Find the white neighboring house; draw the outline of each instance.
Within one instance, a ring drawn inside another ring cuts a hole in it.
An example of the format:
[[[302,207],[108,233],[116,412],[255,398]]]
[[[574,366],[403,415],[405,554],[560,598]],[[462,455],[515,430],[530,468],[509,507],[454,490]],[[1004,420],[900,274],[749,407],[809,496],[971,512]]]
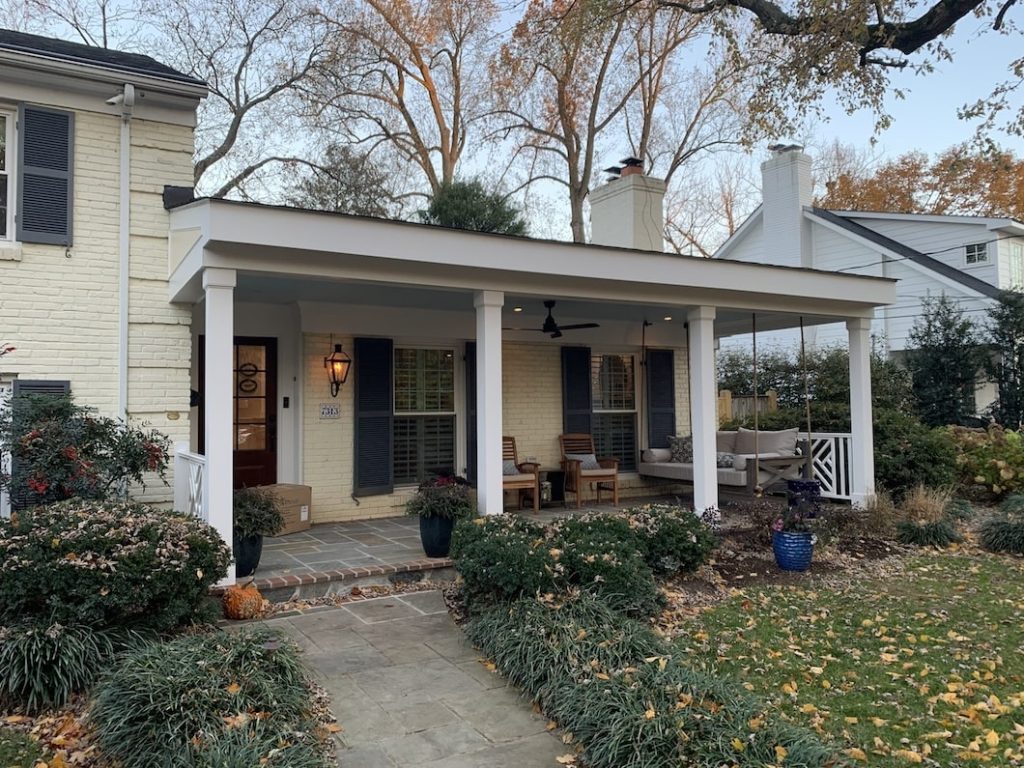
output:
[[[763,203],[715,253],[714,258],[896,278],[897,302],[877,309],[872,326],[872,338],[896,360],[907,350],[909,335],[926,299],[945,295],[956,302],[970,319],[982,324],[1000,291],[1024,287],[1024,222],[1009,218],[826,210],[812,205],[811,158],[799,146],[776,148],[772,157],[761,165]],[[808,346],[845,345],[846,328],[836,324],[811,327],[805,332]],[[794,350],[799,348],[799,332],[791,329],[757,334],[759,345]],[[994,384],[980,384],[976,402],[981,410],[994,399]],[[723,340],[723,348],[750,348],[750,335]]]

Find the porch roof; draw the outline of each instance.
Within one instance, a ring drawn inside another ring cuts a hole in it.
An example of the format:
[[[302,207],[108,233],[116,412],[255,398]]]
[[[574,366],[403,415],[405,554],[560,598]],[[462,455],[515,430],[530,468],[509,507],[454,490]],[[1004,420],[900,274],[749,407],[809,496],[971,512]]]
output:
[[[581,308],[612,304],[674,309],[696,306],[721,307],[716,324],[720,335],[748,330],[749,312],[768,313],[765,328],[794,326],[798,314],[811,323],[872,315],[875,307],[895,301],[895,280],[805,269],[453,230],[429,225],[216,199],[204,199],[170,210],[169,299],[173,302],[196,302],[202,295],[202,271],[206,268],[235,269],[239,275],[239,299],[248,291],[262,301],[278,301],[321,301],[326,282],[340,301],[345,287],[357,289],[361,304],[371,304],[374,285],[394,305],[403,306],[396,291],[399,285],[469,297],[474,290],[504,290],[509,303],[516,297],[549,297],[576,301]]]

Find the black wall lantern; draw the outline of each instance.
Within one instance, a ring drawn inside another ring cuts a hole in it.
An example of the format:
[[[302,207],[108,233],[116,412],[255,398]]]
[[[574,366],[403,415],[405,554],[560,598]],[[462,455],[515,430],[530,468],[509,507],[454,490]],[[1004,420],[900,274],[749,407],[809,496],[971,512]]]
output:
[[[329,375],[331,394],[332,397],[337,397],[341,387],[346,381],[348,377],[352,363],[350,356],[342,350],[342,344],[334,344],[333,353],[328,357],[324,357],[324,366],[328,369]]]

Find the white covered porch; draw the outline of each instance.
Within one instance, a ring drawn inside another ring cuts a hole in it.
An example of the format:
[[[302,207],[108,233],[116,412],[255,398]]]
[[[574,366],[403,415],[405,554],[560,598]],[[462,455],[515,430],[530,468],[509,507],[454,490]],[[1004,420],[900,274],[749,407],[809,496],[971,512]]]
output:
[[[234,437],[234,342],[239,335],[273,335],[287,340],[294,389],[288,390],[289,373],[283,370],[278,398],[291,397],[291,420],[281,444],[290,446],[283,482],[304,482],[312,458],[303,455],[311,377],[317,376],[302,341],[338,333],[338,340],[361,336],[475,341],[475,456],[478,503],[483,515],[503,510],[502,465],[507,347],[516,343],[585,345],[615,350],[664,347],[685,356],[676,408],[684,411],[694,442],[694,502],[699,511],[719,504],[715,460],[717,393],[714,358],[716,338],[746,331],[754,312],[762,329],[845,320],[849,334],[852,420],[850,497],[859,501],[873,493],[870,373],[870,319],[876,306],[892,301],[894,284],[886,280],[597,246],[585,246],[448,230],[419,225],[215,200],[200,200],[171,211],[170,301],[195,304],[203,336],[203,447],[202,468],[175,478],[183,494],[201,497],[210,522],[230,541]],[[597,322],[600,326],[553,339],[542,333],[506,329],[541,326],[544,299],[556,299],[559,323]],[[638,415],[637,440],[649,439],[642,414]]]

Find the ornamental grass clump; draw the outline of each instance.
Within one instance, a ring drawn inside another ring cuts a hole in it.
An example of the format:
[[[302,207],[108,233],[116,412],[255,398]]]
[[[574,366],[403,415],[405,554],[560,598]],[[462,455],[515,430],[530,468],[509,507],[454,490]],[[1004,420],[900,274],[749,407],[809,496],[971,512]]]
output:
[[[64,706],[73,695],[87,690],[99,674],[123,651],[143,645],[144,637],[130,630],[116,629],[96,629],[85,626],[60,624],[30,619],[0,627],[0,708],[16,710],[31,714]]]
[[[243,538],[255,536],[276,536],[284,526],[284,520],[280,506],[280,501],[276,494],[265,488],[254,487],[238,489],[233,494],[233,524],[235,536]]]
[[[982,547],[991,552],[1024,555],[1024,495],[1014,494],[1005,500],[996,514],[981,524],[978,529],[979,539]]]
[[[962,539],[948,513],[949,506],[952,499],[952,491],[947,488],[930,488],[919,484],[909,491],[898,504],[897,511],[899,518],[896,524],[897,539],[902,543],[907,545],[945,547]]]
[[[186,636],[164,643],[154,644],[126,656],[98,685],[90,715],[102,753],[123,768],[243,765],[321,766],[309,756],[312,743],[311,695],[296,645],[263,628],[232,633],[219,632]],[[292,750],[306,762],[261,762],[271,752],[247,762],[272,741],[280,751]],[[217,755],[233,755],[236,761],[215,761]]]
[[[732,681],[686,668],[670,647],[646,627],[615,612],[594,596],[582,593],[544,600],[525,598],[503,608],[497,608],[471,621],[467,630],[471,639],[504,675],[534,698],[545,713],[574,735],[582,748],[581,761],[592,768],[665,768],[681,765],[709,768],[728,765],[740,768],[784,764],[809,768],[836,764],[830,750],[813,734],[775,719],[774,713]]]
[[[226,574],[231,553],[214,529],[196,518],[138,504],[80,500],[73,500],[19,512],[14,518],[0,521],[0,624],[35,617],[49,625],[105,627],[142,627],[162,631],[207,618],[207,589]]]

